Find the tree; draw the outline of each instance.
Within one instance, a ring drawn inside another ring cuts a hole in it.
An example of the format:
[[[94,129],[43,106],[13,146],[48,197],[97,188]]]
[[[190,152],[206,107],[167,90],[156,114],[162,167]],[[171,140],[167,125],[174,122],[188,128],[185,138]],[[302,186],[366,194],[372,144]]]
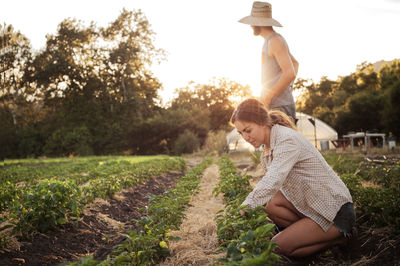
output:
[[[380,87],[384,92],[384,107],[382,113],[382,122],[385,126],[385,128],[387,133],[392,132],[395,136],[400,137],[400,60],[393,60],[391,64],[387,64],[383,66],[379,72]]]
[[[2,100],[2,107],[10,111],[14,126],[17,127],[18,121],[18,102],[22,102],[26,100],[27,96],[30,91],[29,88],[24,86],[23,76],[27,65],[31,57],[30,44],[29,40],[21,33],[15,31],[12,25],[2,24],[4,25],[0,25],[0,96]]]
[[[145,120],[141,123],[136,124],[130,135],[130,147],[133,153],[142,154],[169,153],[174,149],[173,145],[181,134],[186,130],[188,130],[195,134],[200,140],[205,139],[210,127],[210,112],[197,106],[192,106],[192,108],[179,107],[177,108],[170,108],[161,110],[154,116]]]
[[[151,65],[155,62],[158,62],[164,58],[164,51],[160,49],[156,49],[153,43],[154,32],[150,28],[149,23],[141,11],[134,13],[124,9],[116,20],[107,28],[102,29],[101,33],[104,40],[109,42],[111,48],[105,62],[106,70],[107,84],[114,99],[123,103],[129,103],[132,110],[137,110],[136,115],[149,117],[155,106],[155,101],[158,97],[157,92],[161,87],[160,83],[150,70]]]
[[[148,22],[141,12],[131,12],[123,10],[120,16],[106,28],[97,28],[93,22],[88,26],[84,26],[81,22],[74,19],[67,19],[61,22],[55,35],[48,35],[46,48],[38,54],[29,68],[30,72],[26,76],[29,81],[36,84],[43,102],[43,107],[49,110],[48,115],[43,122],[46,126],[45,139],[49,139],[53,132],[61,129],[65,132],[74,132],[75,128],[86,127],[89,131],[93,139],[91,143],[94,153],[114,152],[123,149],[127,144],[128,134],[144,119],[151,117],[157,109],[157,90],[161,88],[159,81],[154,77],[149,68],[153,62],[157,60],[162,52],[153,46],[153,33]]]
[[[248,86],[244,86],[238,83],[223,78],[218,80],[214,79],[208,84],[196,84],[192,83],[178,91],[178,97],[172,101],[171,108],[173,109],[178,108],[192,108],[196,106],[204,110],[208,110],[210,113],[210,130],[217,130],[226,127],[228,124],[235,107],[235,102],[250,95],[250,89]]]
[[[300,79],[296,81],[294,88],[303,92],[301,97],[301,101],[297,102],[297,110],[309,114],[314,114],[316,108],[321,107],[327,107],[331,106],[331,96],[335,86],[336,86],[336,82],[331,81],[326,77],[322,77],[319,83],[316,84],[310,80]]]
[[[16,157],[18,152],[18,134],[24,134],[20,131],[28,126],[26,124],[27,117],[25,117],[24,110],[28,110],[30,105],[29,98],[33,95],[33,91],[23,78],[27,64],[31,59],[30,42],[25,36],[18,31],[15,31],[12,25],[4,24],[0,26],[0,122],[1,126],[0,137],[0,159],[8,157]]]
[[[381,111],[383,108],[383,99],[382,95],[375,91],[362,91],[351,96],[346,103],[345,108],[338,108],[343,111],[336,118],[336,120],[333,125],[337,129],[339,134],[345,134],[350,131],[362,131],[364,132],[368,130],[383,130],[381,115]]]
[[[313,115],[331,125],[337,130],[339,134],[344,134],[350,131],[356,131],[377,130],[386,132],[390,127],[393,133],[396,129],[389,126],[389,124],[393,124],[398,125],[395,117],[398,112],[395,107],[399,104],[392,104],[397,101],[396,94],[398,86],[395,72],[389,66],[378,74],[375,70],[373,65],[364,62],[357,67],[357,71],[346,76],[339,77],[337,81],[331,81],[323,76],[318,84],[310,81],[299,79],[295,84],[295,88],[304,92],[296,104],[297,110]]]

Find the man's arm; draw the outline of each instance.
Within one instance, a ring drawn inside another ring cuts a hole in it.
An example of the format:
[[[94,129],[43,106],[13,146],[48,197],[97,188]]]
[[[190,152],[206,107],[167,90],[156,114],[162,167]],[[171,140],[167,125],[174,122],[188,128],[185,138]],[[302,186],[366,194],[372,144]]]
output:
[[[295,75],[297,76],[299,64],[298,62],[290,52],[289,51],[290,57],[291,58],[295,71]]]
[[[297,74],[298,66],[299,65],[297,61],[290,53],[286,43],[284,39],[280,36],[274,36],[271,41],[268,53],[275,58],[282,71],[282,75],[277,82],[265,96],[261,100],[268,109],[273,98],[282,93],[290,84],[295,78]]]

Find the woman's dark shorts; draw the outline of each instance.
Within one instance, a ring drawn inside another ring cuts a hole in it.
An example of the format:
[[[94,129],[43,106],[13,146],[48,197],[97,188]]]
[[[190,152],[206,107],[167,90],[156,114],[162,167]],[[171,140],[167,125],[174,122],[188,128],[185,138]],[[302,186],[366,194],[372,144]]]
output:
[[[353,203],[349,202],[342,205],[342,206],[336,215],[336,216],[333,221],[334,225],[339,229],[339,231],[343,233],[345,237],[350,237],[351,235],[352,229],[355,224],[356,216]]]

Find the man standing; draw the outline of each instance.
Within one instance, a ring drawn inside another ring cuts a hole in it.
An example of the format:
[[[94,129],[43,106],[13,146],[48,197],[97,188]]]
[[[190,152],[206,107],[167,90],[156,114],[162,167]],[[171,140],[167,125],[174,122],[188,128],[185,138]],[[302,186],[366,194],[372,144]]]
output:
[[[261,100],[268,109],[276,109],[284,112],[296,121],[296,115],[294,99],[292,93],[292,85],[297,73],[299,64],[289,51],[288,46],[284,38],[273,29],[273,26],[283,27],[278,21],[272,18],[272,11],[271,4],[264,2],[254,2],[250,16],[243,17],[239,22],[246,24],[251,25],[255,36],[262,36],[265,40],[262,50],[262,56],[261,79],[262,83],[261,96]]]

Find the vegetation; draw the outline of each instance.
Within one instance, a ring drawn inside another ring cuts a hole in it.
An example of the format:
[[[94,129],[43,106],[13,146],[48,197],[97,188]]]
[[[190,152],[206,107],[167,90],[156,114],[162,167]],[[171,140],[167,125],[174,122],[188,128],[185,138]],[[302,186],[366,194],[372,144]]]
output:
[[[239,175],[234,165],[227,157],[223,157],[218,161],[221,181],[215,189],[216,194],[222,193],[226,202],[226,209],[220,212],[216,219],[218,227],[217,231],[221,244],[221,249],[226,250],[226,255],[217,262],[226,265],[274,265],[280,257],[272,253],[275,246],[269,239],[275,234],[274,225],[270,223],[262,207],[251,210],[246,210],[246,217],[239,215],[240,205],[251,190],[249,185],[250,175]],[[400,175],[400,163],[398,159],[390,159],[374,161],[367,157],[348,154],[325,154],[324,156],[328,162],[339,175],[351,192],[356,209],[358,226],[372,230],[385,227],[385,234],[395,239],[400,232],[399,221],[400,214],[398,207],[400,203],[400,189],[399,185]],[[326,263],[328,254],[323,253],[320,259]],[[364,238],[364,242],[371,240]],[[346,264],[350,261],[342,261]],[[317,257],[317,265],[319,260]]]
[[[226,140],[227,132],[223,130],[219,130],[217,131],[212,131],[208,132],[207,137],[204,144],[203,145],[201,151],[207,154],[209,154],[213,152],[215,152],[219,155],[221,155],[225,152],[227,151],[227,142]]]
[[[91,257],[84,258],[78,261],[66,265],[152,265],[169,256],[168,239],[176,239],[170,235],[170,230],[177,230],[184,219],[184,213],[185,209],[189,204],[191,196],[197,189],[203,172],[212,162],[212,158],[207,158],[197,166],[189,170],[188,173],[179,180],[176,187],[161,195],[153,197],[148,207],[144,210],[145,214],[141,219],[135,221],[138,229],[129,231],[124,235],[126,239],[122,244],[118,245],[113,253],[103,262],[93,260]]]
[[[389,226],[394,233],[400,234],[400,211],[398,207],[400,204],[400,161],[394,162],[389,160],[378,164],[371,161],[364,160],[362,156],[342,155],[330,154],[332,155],[324,155],[329,163],[340,176],[349,189],[354,201],[358,215],[361,219],[360,222],[367,222],[370,226],[378,228],[385,226]]]
[[[56,33],[47,35],[46,47],[39,51],[32,51],[29,40],[9,24],[0,25],[0,121],[2,128],[0,135],[0,159],[51,156],[129,154],[176,154],[189,151],[204,145],[209,131],[216,132],[229,129],[228,122],[237,100],[250,95],[250,87],[222,78],[210,80],[209,84],[189,83],[185,88],[177,88],[177,97],[166,106],[161,106],[158,92],[163,86],[151,71],[152,65],[165,59],[165,52],[154,45],[154,34],[143,12],[122,10],[119,16],[106,27],[97,27],[95,23],[88,25],[69,17],[59,24]],[[298,110],[313,115],[332,125],[341,135],[349,131],[378,130],[400,136],[399,103],[400,60],[393,60],[391,64],[385,65],[377,72],[371,64],[362,64],[356,71],[333,82],[324,77],[317,83],[298,78],[294,88],[304,93],[297,104]],[[192,147],[182,147],[182,139],[189,136],[187,132],[191,132]]]
[[[383,65],[379,70],[375,70],[374,65],[365,63],[359,65],[357,71],[346,76],[340,77],[335,82],[323,76],[318,83],[299,78],[296,82],[294,87],[302,92],[302,98],[296,103],[297,110],[317,117],[330,125],[338,131],[339,135],[346,134],[350,131],[379,131],[387,134],[391,133],[396,136],[400,136],[400,110],[398,104],[400,100],[400,60],[393,60],[391,63]]]
[[[240,205],[251,190],[249,181],[252,177],[248,175],[243,176],[237,173],[237,169],[228,157],[221,157],[218,163],[220,174],[220,183],[214,190],[217,195],[222,193],[226,204],[226,209],[221,211],[216,218],[217,222],[217,233],[221,243],[221,249],[226,249],[226,256],[217,261],[225,265],[274,265],[280,257],[272,252],[276,246],[276,243],[270,241],[275,229],[275,225],[267,221],[267,214],[263,211],[263,207],[254,208],[254,210],[246,209],[246,216],[244,217],[239,213]]]
[[[208,130],[225,129],[234,107],[231,98],[249,95],[249,88],[225,79],[214,80],[207,84],[191,84],[177,91],[179,96],[171,102],[169,107],[161,107],[158,92],[163,86],[150,70],[153,63],[159,62],[165,58],[164,51],[153,46],[154,34],[144,14],[139,11],[131,11],[123,10],[117,19],[105,27],[96,27],[95,22],[86,27],[80,20],[66,19],[59,24],[56,33],[47,35],[46,48],[37,52],[32,52],[28,39],[10,25],[0,25],[0,121],[2,128],[0,135],[0,159],[11,158],[21,158],[42,156],[97,155],[120,154],[124,152],[131,154],[150,154],[190,152],[197,144],[187,150],[181,148],[182,136],[185,130],[192,132],[200,145],[204,143]]]
[[[185,167],[184,159],[164,156],[151,157],[105,156],[112,154],[146,155],[191,153],[202,147],[206,153],[223,153],[229,118],[236,104],[234,100],[249,96],[251,88],[223,78],[211,80],[208,84],[189,83],[186,87],[177,89],[177,97],[166,106],[161,106],[158,92],[163,86],[150,70],[153,64],[165,59],[165,51],[154,46],[154,34],[144,14],[139,11],[122,10],[119,16],[106,27],[97,27],[94,22],[87,26],[74,19],[66,19],[59,24],[56,33],[47,35],[47,42],[43,50],[32,52],[29,39],[9,25],[0,25],[0,212],[0,247],[5,247],[9,235],[28,237],[35,233],[56,229],[63,224],[74,221],[79,217],[84,206],[97,197],[107,198],[123,188],[135,186],[156,175]],[[377,130],[400,137],[400,60],[394,60],[377,71],[372,64],[362,63],[355,72],[334,81],[323,76],[318,83],[298,78],[294,87],[303,93],[297,104],[297,110],[313,115],[334,127],[340,135],[353,131]],[[274,229],[261,209],[246,210],[246,217],[240,216],[238,209],[245,196],[250,192],[249,176],[238,174],[231,161],[224,157],[219,162],[221,181],[214,193],[223,195],[227,208],[216,217],[221,248],[227,251],[227,255],[219,261],[228,265],[249,264],[265,265],[274,263],[278,257],[273,254],[274,243],[270,242]],[[397,235],[400,231],[400,166],[398,162],[378,164],[366,161],[362,156],[326,155],[327,161],[341,177],[351,191],[359,219],[373,228],[388,226]],[[195,191],[199,177],[209,161],[183,176],[177,188],[152,199],[152,203],[146,210],[146,216],[136,222],[138,230],[126,233],[126,240],[105,263],[118,265],[130,262],[141,264],[156,262],[169,254],[168,248],[169,230],[177,228],[183,217],[183,209],[188,203],[189,196]],[[77,264],[94,265],[99,264],[90,258],[85,258]],[[55,157],[43,160],[31,159],[12,160],[8,158],[35,158],[41,156]],[[257,163],[259,156],[255,152],[252,159]]]
[[[63,224],[77,221],[85,205],[96,197],[107,198],[120,189],[134,186],[164,172],[174,170],[181,170],[186,166],[182,158],[162,156],[143,156],[139,157],[123,156],[104,156],[80,158],[55,158],[43,160],[6,160],[6,168],[0,170],[2,178],[0,193],[1,220],[0,233],[0,247],[7,246],[7,237],[11,234],[28,237],[34,233],[57,229]],[[220,177],[220,182],[213,192],[223,196],[226,206],[216,217],[218,238],[220,242],[220,249],[227,253],[215,263],[219,265],[275,265],[280,257],[273,253],[276,244],[270,241],[275,233],[275,226],[269,220],[262,207],[253,210],[245,209],[246,216],[239,215],[240,205],[251,190],[250,183],[251,176],[239,174],[232,161],[227,157],[221,157],[218,162]],[[124,233],[125,240],[117,246],[105,261],[97,261],[90,257],[66,264],[75,265],[149,265],[157,264],[170,254],[168,247],[170,239],[177,239],[171,235],[169,231],[178,229],[184,218],[184,212],[189,203],[191,195],[196,192],[202,173],[212,160],[207,159],[178,179],[177,186],[160,195],[150,198],[150,203],[140,211],[144,216],[134,221],[135,229]],[[325,158],[339,175],[350,190],[357,212],[357,223],[360,228],[374,229],[385,227],[385,234],[395,237],[400,233],[399,193],[400,165],[398,159],[372,160],[367,157],[344,154],[324,154]],[[329,255],[325,254],[319,255],[325,258]],[[29,168],[34,174],[30,175]]]
[[[49,162],[37,160],[35,164],[24,165],[21,160],[0,171],[2,178],[0,185],[0,203],[1,219],[8,222],[7,226],[0,231],[12,227],[11,235],[21,235],[28,238],[34,232],[45,232],[51,229],[57,229],[60,225],[79,217],[84,206],[96,198],[108,198],[121,189],[138,185],[157,175],[174,170],[183,170],[185,166],[184,160],[180,158],[162,156],[144,157],[94,157],[64,160],[54,165],[54,159]],[[2,236],[5,245],[7,237]],[[28,160],[29,164],[35,161]]]

